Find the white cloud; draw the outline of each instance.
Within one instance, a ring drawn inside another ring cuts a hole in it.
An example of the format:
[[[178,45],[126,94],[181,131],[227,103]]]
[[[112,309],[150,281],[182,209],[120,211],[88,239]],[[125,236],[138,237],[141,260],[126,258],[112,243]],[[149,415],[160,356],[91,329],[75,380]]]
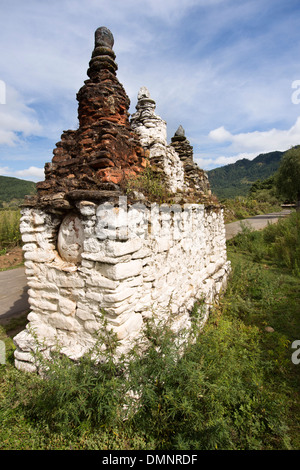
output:
[[[237,161],[245,158],[249,160],[252,160],[259,155],[256,151],[255,153],[241,153],[229,156],[225,156],[225,155],[214,158],[207,158],[195,155],[194,154],[194,159],[196,163],[197,163],[199,167],[207,171],[213,169],[217,167],[235,163]]]
[[[290,126],[291,120],[296,121],[300,110],[291,102],[293,80],[300,79],[300,69],[296,60],[298,43],[296,26],[299,18],[296,8],[281,5],[281,0],[245,0],[241,3],[230,0],[149,0],[142,2],[135,0],[82,0],[42,2],[38,0],[15,0],[4,5],[0,22],[0,40],[3,45],[1,79],[18,95],[11,110],[8,105],[0,105],[0,144],[14,146],[15,154],[9,153],[15,161],[24,155],[22,147],[24,136],[41,136],[48,139],[46,153],[36,139],[28,139],[27,166],[43,166],[43,159],[52,143],[58,141],[63,130],[71,129],[77,126],[76,93],[83,83],[93,47],[95,28],[107,25],[115,37],[114,49],[119,67],[118,77],[132,101],[131,112],[133,112],[139,87],[146,85],[157,104],[157,113],[168,123],[168,138],[182,124],[200,162],[225,164],[244,154],[256,154],[293,145],[299,130],[299,122],[286,131],[279,131]],[[9,159],[0,161],[2,168],[10,164]]]
[[[19,170],[15,170],[7,166],[3,167],[0,167],[0,175],[5,176],[13,177],[36,182],[40,181],[44,179],[44,169],[33,166],[28,167],[30,168]]]
[[[22,170],[18,170],[14,172],[14,176],[19,178],[28,180],[33,181],[39,181],[44,179],[44,170],[45,169],[32,166],[27,169]]]
[[[212,139],[217,142],[225,142],[232,141],[232,134],[225,129],[224,126],[222,126],[218,128],[211,131],[210,130],[209,137]]]
[[[37,135],[41,132],[42,128],[38,121],[35,112],[24,101],[21,95],[13,88],[9,86],[6,86],[6,103],[0,106],[0,144],[11,145],[16,145],[20,140],[20,135],[26,136],[33,135]]]
[[[262,153],[277,150],[284,151],[295,145],[300,145],[300,117],[298,117],[294,125],[292,125],[290,129],[284,130],[273,128],[267,131],[257,131],[235,134],[233,134],[226,130],[223,126],[214,130],[210,131],[209,136],[211,139],[219,143],[231,142],[230,150],[236,152],[248,152],[253,153],[257,152]]]
[[[252,160],[259,155],[258,154],[257,152],[253,153],[240,153],[236,155],[230,156],[221,156],[215,159],[214,162],[216,164],[221,166],[230,164],[234,163],[239,160],[244,159]]]

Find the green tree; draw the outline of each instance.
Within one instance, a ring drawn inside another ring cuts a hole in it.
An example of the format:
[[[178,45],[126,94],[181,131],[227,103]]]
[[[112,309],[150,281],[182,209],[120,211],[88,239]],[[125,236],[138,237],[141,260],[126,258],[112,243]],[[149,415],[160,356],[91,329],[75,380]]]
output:
[[[298,211],[300,208],[300,146],[296,146],[287,151],[284,155],[281,161],[277,174],[276,180],[276,184],[278,192],[291,201],[296,201]]]

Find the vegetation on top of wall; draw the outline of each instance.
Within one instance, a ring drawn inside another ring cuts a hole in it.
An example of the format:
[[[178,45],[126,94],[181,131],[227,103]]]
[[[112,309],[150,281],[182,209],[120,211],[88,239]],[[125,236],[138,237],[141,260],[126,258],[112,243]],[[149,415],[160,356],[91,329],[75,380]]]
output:
[[[126,186],[126,193],[129,194],[134,192],[137,193],[141,193],[148,201],[161,203],[169,201],[171,199],[172,195],[167,189],[163,175],[157,171],[155,171],[149,164],[143,172],[142,172],[136,177],[128,180]]]

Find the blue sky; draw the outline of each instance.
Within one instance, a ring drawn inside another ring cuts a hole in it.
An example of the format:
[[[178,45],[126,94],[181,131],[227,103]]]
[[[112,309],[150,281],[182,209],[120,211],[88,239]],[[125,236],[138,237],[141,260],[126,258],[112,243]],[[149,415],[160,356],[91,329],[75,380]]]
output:
[[[1,11],[0,26],[1,63],[0,72],[0,174],[36,181],[43,180],[43,164],[52,160],[52,152],[63,131],[78,128],[76,93],[83,84],[94,44],[94,30],[100,26],[107,26],[115,37],[114,49],[119,69],[117,75],[131,100],[130,112],[134,113],[137,94],[141,86],[147,87],[156,103],[156,113],[167,121],[169,142],[180,124],[184,127],[186,135],[194,149],[194,158],[201,168],[207,170],[246,158],[252,159],[260,153],[286,149],[300,143],[300,32],[300,0],[54,0],[50,2],[45,0],[0,0]]]

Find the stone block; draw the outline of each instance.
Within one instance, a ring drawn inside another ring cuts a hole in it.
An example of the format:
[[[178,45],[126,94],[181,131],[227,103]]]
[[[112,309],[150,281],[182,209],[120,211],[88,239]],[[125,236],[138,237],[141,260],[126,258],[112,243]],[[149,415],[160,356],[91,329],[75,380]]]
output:
[[[140,239],[136,238],[137,239],[131,239],[127,241],[122,242],[120,241],[116,241],[108,240],[106,248],[107,254],[114,257],[118,257],[133,253],[139,251],[142,246],[142,242]]]
[[[97,207],[93,202],[87,201],[80,201],[77,205],[78,208],[83,216],[90,217],[94,215],[95,215]]]
[[[104,276],[95,270],[83,269],[80,271],[84,274],[85,278],[85,282],[87,286],[88,286],[111,289],[116,289],[119,284],[117,281],[114,281]]]
[[[25,252],[24,255],[25,260],[29,261],[33,261],[39,263],[50,262],[54,260],[56,255],[54,251],[40,249],[36,249],[36,250],[28,252]]]
[[[59,287],[66,288],[82,288],[86,285],[85,284],[84,280],[78,275],[73,273],[63,272],[59,270],[55,269],[48,269],[47,273],[47,277],[50,282],[55,284]]]
[[[103,328],[101,323],[98,322],[94,320],[88,320],[84,322],[84,326],[85,330],[89,332],[90,334],[94,334],[96,333]]]
[[[32,308],[38,308],[38,309],[43,311],[44,310],[48,312],[53,312],[57,311],[57,303],[52,302],[47,300],[41,296],[36,295],[34,298],[31,295],[28,300],[29,303]]]
[[[78,332],[83,328],[80,324],[75,318],[58,313],[54,313],[50,315],[48,320],[50,325],[55,328],[64,330],[72,332]]]
[[[76,302],[66,297],[60,297],[59,300],[58,304],[60,312],[64,314],[65,315],[74,315],[76,310]]]
[[[127,278],[136,276],[140,274],[142,270],[142,264],[140,260],[133,260],[125,263],[121,263],[114,265],[105,264],[99,265],[99,270],[104,276],[109,278],[113,280],[122,280]]]
[[[135,313],[130,316],[127,321],[125,321],[120,327],[116,327],[112,329],[116,333],[118,340],[123,340],[129,336],[130,335],[136,334],[140,331],[143,326],[143,318],[141,314],[137,313]]]
[[[136,289],[127,287],[128,288],[119,289],[113,293],[111,294],[105,294],[103,297],[103,301],[111,303],[120,302],[126,299],[131,296],[135,293],[135,290]]]
[[[80,308],[77,308],[75,315],[77,317],[81,320],[83,321],[90,320],[94,321],[95,320],[95,316],[91,311]]]

